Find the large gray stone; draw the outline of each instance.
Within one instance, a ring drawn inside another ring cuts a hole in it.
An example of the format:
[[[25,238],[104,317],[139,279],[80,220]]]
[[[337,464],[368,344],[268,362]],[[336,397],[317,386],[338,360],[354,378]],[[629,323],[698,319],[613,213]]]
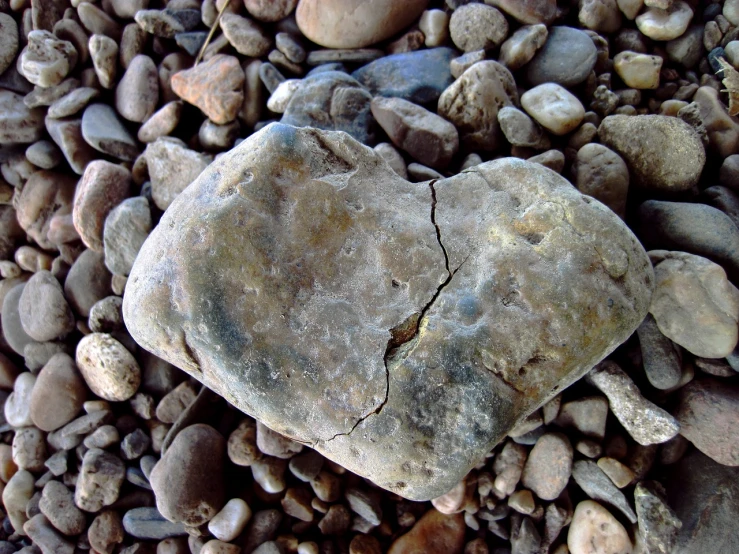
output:
[[[609,209],[577,192],[567,181],[546,168],[520,160],[504,159],[476,166],[455,177],[430,184],[409,182],[397,176],[379,154],[343,134],[274,124],[253,135],[209,167],[172,204],[139,253],[127,285],[123,309],[128,330],[143,347],[178,366],[275,431],[310,446],[353,471],[410,499],[430,499],[447,492],[520,420],[578,378],[630,336],[646,314],[654,278],[648,258],[635,237]]]

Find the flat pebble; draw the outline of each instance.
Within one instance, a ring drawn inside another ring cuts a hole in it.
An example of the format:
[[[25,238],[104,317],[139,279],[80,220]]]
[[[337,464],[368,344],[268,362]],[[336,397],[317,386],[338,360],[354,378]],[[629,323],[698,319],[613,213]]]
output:
[[[638,532],[646,550],[657,552],[673,552],[677,541],[677,536],[683,524],[674,511],[669,505],[665,496],[665,489],[658,481],[645,481],[637,484],[635,488],[634,496],[638,521]]]
[[[639,31],[651,39],[659,41],[667,41],[675,39],[681,36],[687,29],[693,16],[693,11],[687,3],[681,0],[676,0],[667,11],[659,8],[648,8],[641,15],[637,16],[635,20]]]
[[[150,483],[155,493],[158,511],[169,521],[197,526],[210,521],[225,505],[225,489],[223,477],[223,466],[225,461],[226,441],[217,431],[208,425],[198,424],[187,427],[179,432],[151,473]]]
[[[65,425],[74,419],[81,409],[83,404],[87,397],[87,389],[85,383],[76,367],[73,359],[65,353],[57,353],[44,366],[39,373],[30,398],[30,415],[35,426],[44,431],[53,431]]]
[[[449,31],[452,41],[459,49],[465,52],[495,48],[501,44],[508,34],[508,22],[500,11],[493,7],[477,3],[469,3],[461,6],[453,11],[449,23]]]
[[[564,135],[578,127],[584,118],[585,110],[579,99],[560,85],[553,83],[546,83],[537,86],[525,92],[521,97],[521,104],[525,111],[545,128],[556,135]]]
[[[63,153],[66,160],[72,170],[79,175],[82,175],[87,164],[93,160],[98,156],[94,149],[85,142],[81,132],[81,119],[58,119],[47,117],[45,120],[46,129],[49,135]]]
[[[697,356],[708,358],[723,358],[733,351],[739,337],[737,326],[737,315],[739,308],[739,290],[727,279],[725,271],[718,265],[705,258],[681,252],[666,252],[655,261],[655,286],[650,311],[660,331],[668,338]]]
[[[71,309],[64,296],[62,288],[57,279],[48,271],[39,271],[32,276],[25,286],[19,300],[19,313],[21,324],[24,330],[32,339],[42,342],[62,338],[71,332],[75,327],[75,319]]]
[[[75,503],[77,507],[86,512],[96,512],[116,501],[125,478],[125,466],[122,460],[116,456],[97,448],[93,448],[84,453],[75,491]]]
[[[577,460],[572,467],[572,477],[579,487],[592,499],[603,502],[620,510],[632,523],[636,523],[636,516],[625,496],[613,483],[610,479],[600,468],[595,462],[588,460]]]
[[[133,122],[142,123],[154,113],[159,99],[159,84],[157,68],[151,58],[145,55],[137,55],[133,59],[123,75],[116,88],[115,97],[115,107],[119,114],[125,119]]]
[[[659,56],[643,54],[634,52],[625,51],[617,54],[613,59],[615,71],[628,87],[639,89],[658,89],[660,82],[660,71],[664,60]]]
[[[711,378],[701,378],[693,381],[681,389],[679,395],[679,402],[675,415],[681,426],[680,433],[705,454],[719,463],[730,466],[739,466],[739,445],[735,439],[736,435],[734,431],[739,414],[739,390],[735,385]]]
[[[86,520],[84,513],[75,506],[73,493],[61,482],[51,480],[43,487],[43,491],[39,506],[41,512],[57,530],[68,536],[74,536],[80,534],[85,530]]]
[[[529,83],[534,86],[546,83],[552,83],[568,87],[583,83],[595,66],[597,55],[597,50],[591,39],[585,32],[571,27],[559,26],[549,27],[549,32],[546,41],[533,58],[524,68],[525,75]]]
[[[220,20],[220,24],[224,34],[230,43],[238,53],[250,57],[261,57],[266,55],[272,47],[273,41],[258,24],[244,17],[233,13],[224,13]]]
[[[74,115],[81,111],[92,99],[97,97],[100,93],[97,89],[89,87],[81,87],[72,91],[54,102],[49,108],[47,113],[49,117],[56,118],[62,118]]]
[[[83,377],[92,391],[101,398],[112,401],[120,401],[129,399],[137,392],[141,379],[141,371],[137,361],[127,349],[110,335],[102,333],[92,333],[82,338],[77,347],[76,360]]]
[[[23,529],[29,537],[41,550],[42,554],[73,554],[75,546],[62,535],[56,531],[43,514],[36,514],[24,524]]]
[[[645,373],[651,385],[660,390],[668,390],[675,386],[679,383],[682,373],[682,357],[680,348],[662,333],[653,316],[649,314],[642,323],[637,330]]]
[[[86,2],[81,2],[77,7],[77,14],[84,27],[92,34],[100,34],[108,36],[117,41],[121,38],[121,30],[119,24],[101,8],[93,4]]]
[[[82,117],[82,135],[86,142],[96,150],[118,159],[126,161],[132,161],[140,154],[136,142],[110,106],[96,103],[86,107]]]
[[[186,535],[185,526],[181,523],[174,523],[166,519],[153,507],[138,507],[127,511],[122,520],[125,532],[136,538],[148,540],[160,540],[172,537]]]
[[[232,541],[240,535],[251,517],[252,512],[247,503],[243,500],[239,498],[231,498],[224,506],[208,523],[208,529],[213,536],[222,541],[227,542]]]
[[[572,447],[566,436],[560,433],[547,433],[540,437],[530,452],[522,473],[522,482],[524,486],[532,491],[543,500],[555,500],[566,486],[570,476],[572,467],[573,451]]]
[[[632,543],[622,524],[607,510],[596,502],[589,500],[579,502],[575,509],[567,538],[567,545],[571,554],[632,554]]]

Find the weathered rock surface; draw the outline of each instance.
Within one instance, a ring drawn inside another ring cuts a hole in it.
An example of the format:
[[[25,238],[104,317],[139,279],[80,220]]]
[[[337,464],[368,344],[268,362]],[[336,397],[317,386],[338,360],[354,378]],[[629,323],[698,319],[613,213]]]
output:
[[[128,281],[123,309],[127,327],[139,344],[181,368],[278,433],[310,445],[346,467],[410,499],[430,499],[447,492],[522,418],[582,375],[630,335],[646,314],[654,276],[644,250],[618,217],[601,204],[579,194],[567,181],[538,165],[514,159],[496,160],[430,186],[401,180],[377,153],[343,134],[271,124],[214,163],[174,201],[141,250]]]

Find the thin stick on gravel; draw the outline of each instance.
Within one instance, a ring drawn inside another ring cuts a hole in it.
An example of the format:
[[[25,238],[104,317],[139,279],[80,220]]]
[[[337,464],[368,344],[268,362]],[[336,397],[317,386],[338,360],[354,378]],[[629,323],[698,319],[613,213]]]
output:
[[[222,15],[229,5],[231,0],[226,0],[226,1],[220,10],[207,36],[205,41],[202,46],[194,62],[193,67],[197,66],[200,61],[201,61],[205,51],[219,25],[220,20]]]

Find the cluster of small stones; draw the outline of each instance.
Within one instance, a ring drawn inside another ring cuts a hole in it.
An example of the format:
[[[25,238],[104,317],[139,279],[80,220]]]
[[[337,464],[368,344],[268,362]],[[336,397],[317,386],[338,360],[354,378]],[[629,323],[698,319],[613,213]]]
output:
[[[707,477],[739,464],[739,401],[737,341],[739,249],[739,120],[729,115],[717,59],[739,66],[739,2],[667,0],[505,0],[467,1],[381,0],[118,0],[0,0],[0,303],[2,310],[0,344],[0,487],[5,515],[0,531],[0,553],[218,554],[533,553],[727,552],[739,550],[736,499],[695,522],[722,489]],[[650,314],[633,337],[583,379],[529,416],[449,493],[426,504],[392,495],[241,414],[177,369],[136,347],[121,318],[121,298],[137,252],[167,206],[218,155],[280,116],[285,123],[343,130],[374,147],[400,175],[416,182],[442,177],[496,157],[513,156],[544,164],[623,217],[650,252],[657,282]],[[214,24],[215,32],[197,66],[194,61]]]

